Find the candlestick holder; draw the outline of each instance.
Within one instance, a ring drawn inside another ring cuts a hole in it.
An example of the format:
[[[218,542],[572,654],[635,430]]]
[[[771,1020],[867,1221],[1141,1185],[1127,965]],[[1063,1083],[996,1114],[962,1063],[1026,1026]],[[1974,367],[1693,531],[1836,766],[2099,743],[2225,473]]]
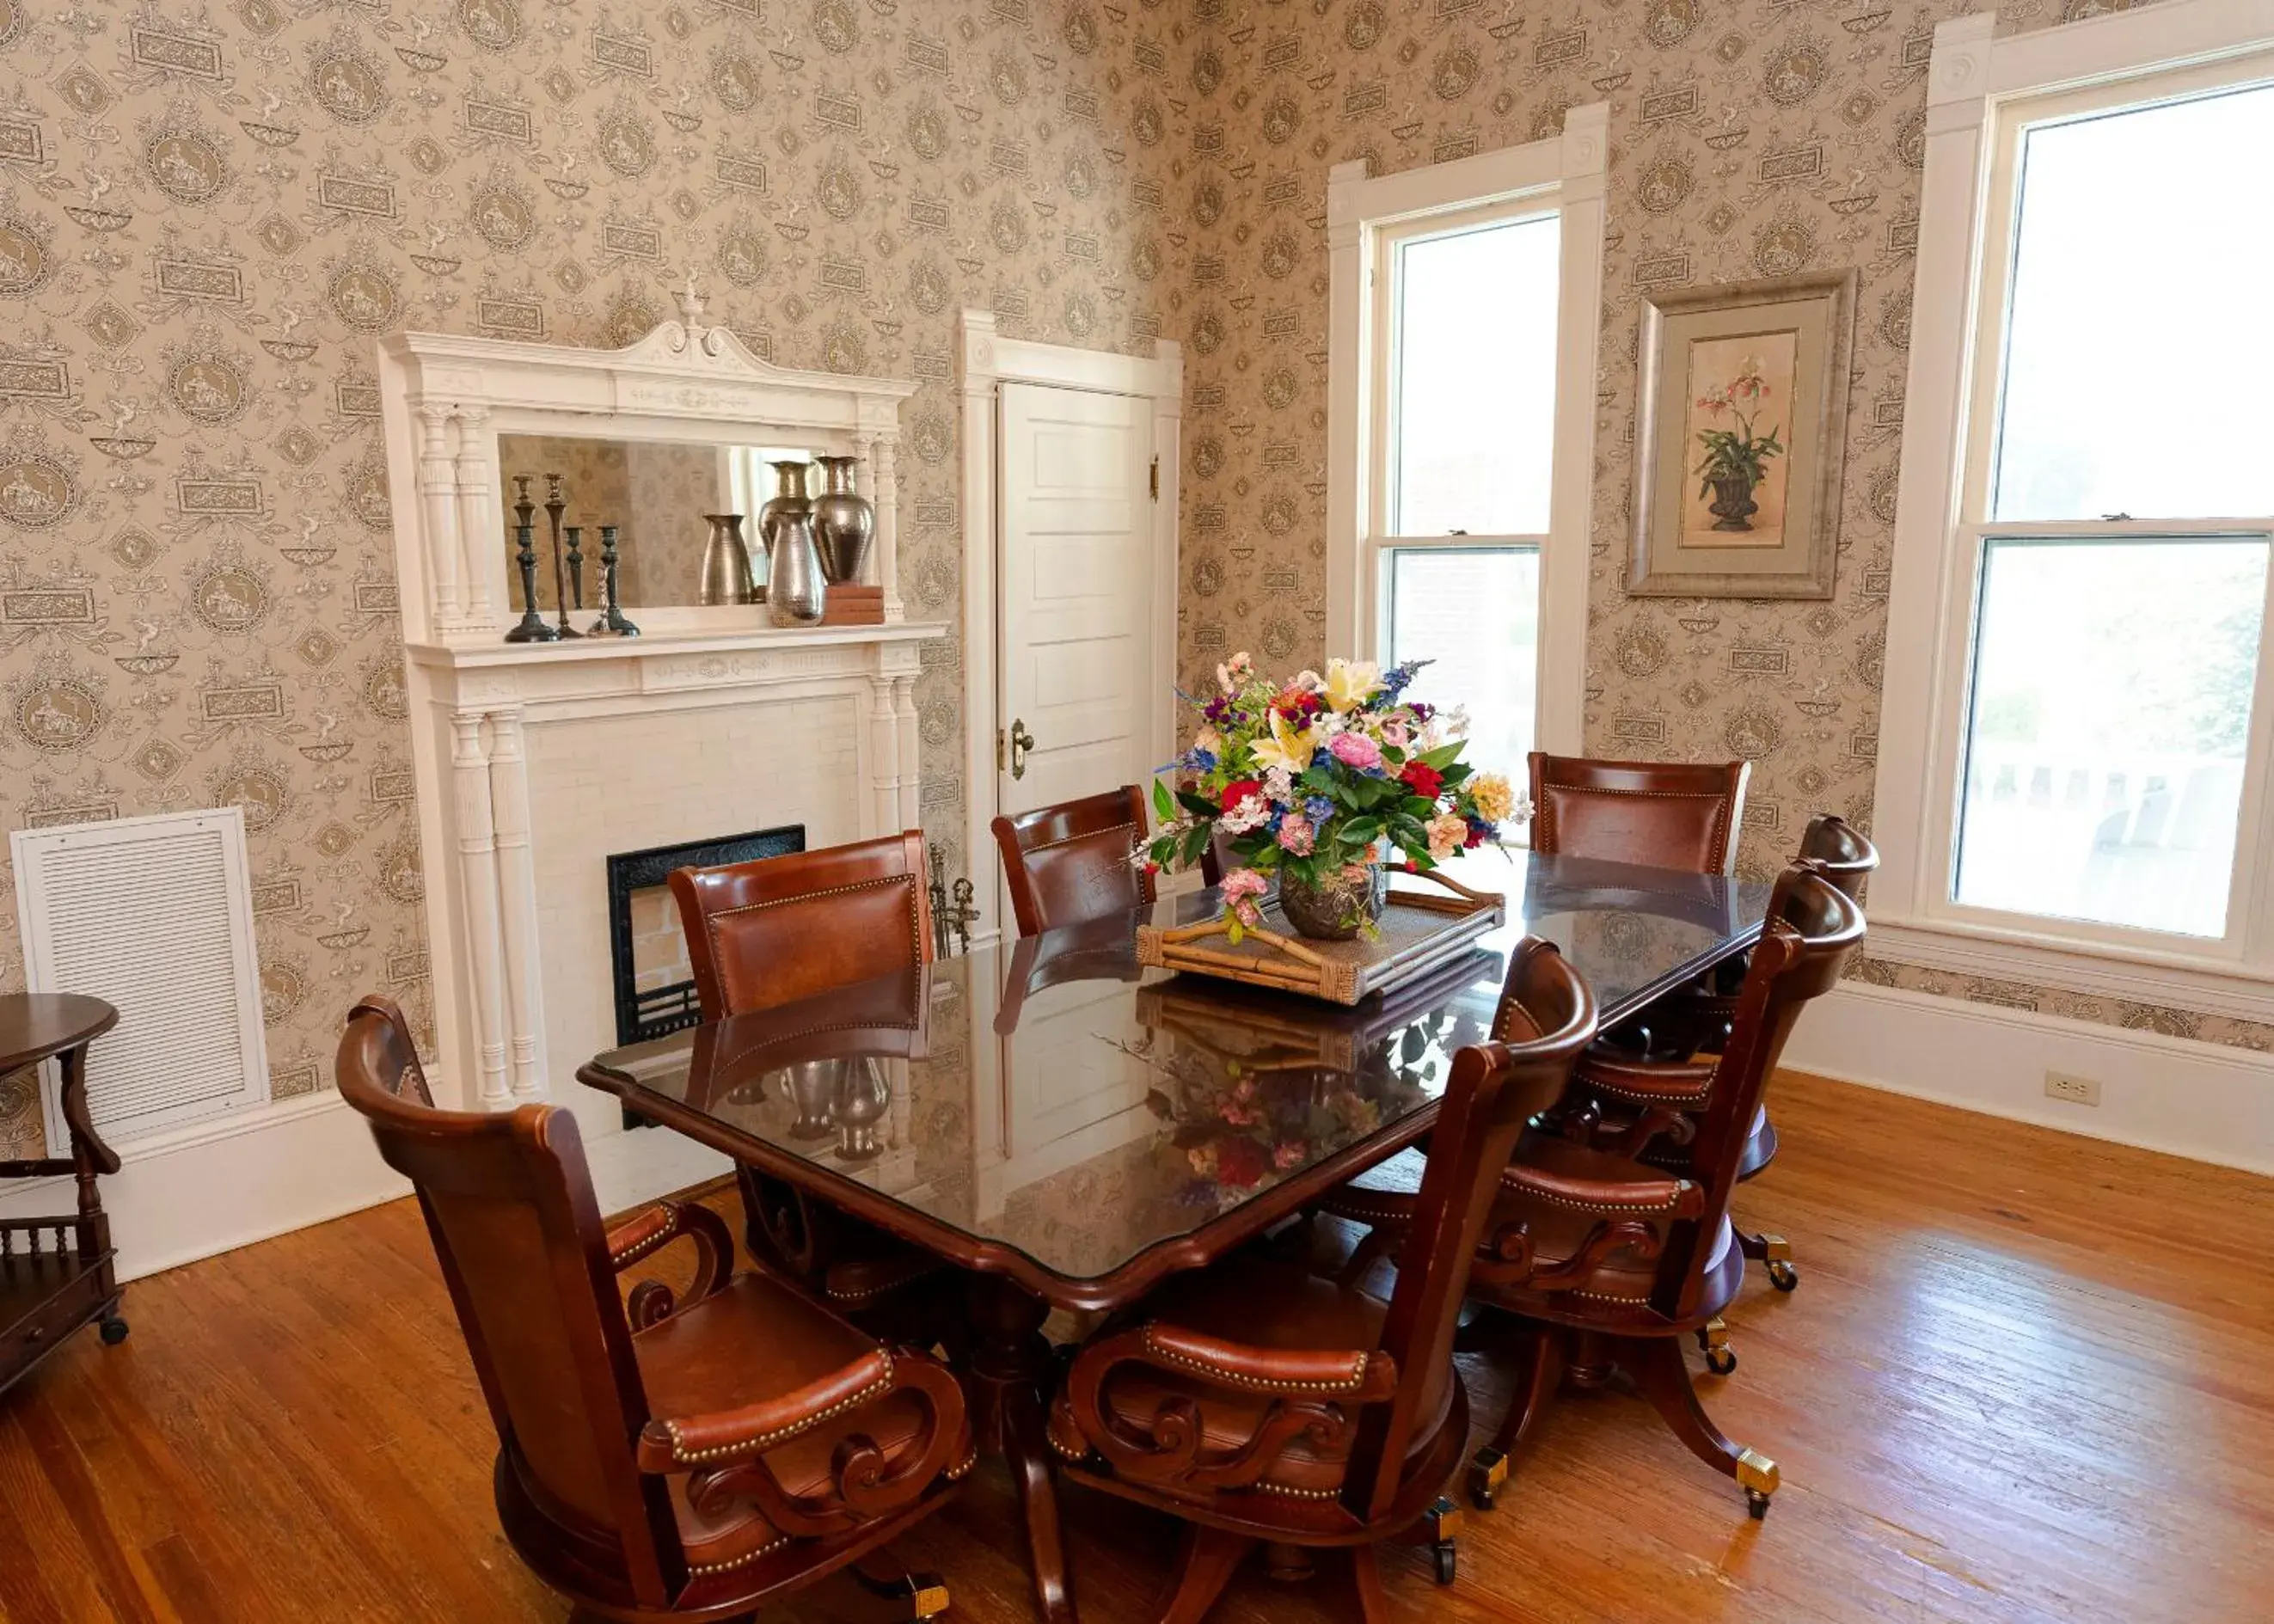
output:
[[[519,622],[504,635],[508,644],[556,641],[559,634],[545,619],[538,605],[536,592],[536,557],[533,545],[532,522],[535,508],[529,496],[529,476],[516,476],[515,480],[518,499],[512,508],[516,517],[516,563],[525,609]]]
[[[566,538],[567,557],[571,596],[575,609],[581,613],[584,606],[583,597],[583,583],[584,556],[581,550],[581,527],[567,527],[563,532]]]
[[[614,525],[599,526],[600,539],[599,583],[605,608],[591,629],[591,635],[638,636],[640,629],[621,613],[619,583],[618,527]]]
[[[557,620],[556,636],[561,639],[581,639],[584,634],[574,628],[569,620],[570,605],[563,550],[561,518],[566,508],[561,475],[549,472],[546,477],[549,495],[544,506],[549,518],[556,592]]]

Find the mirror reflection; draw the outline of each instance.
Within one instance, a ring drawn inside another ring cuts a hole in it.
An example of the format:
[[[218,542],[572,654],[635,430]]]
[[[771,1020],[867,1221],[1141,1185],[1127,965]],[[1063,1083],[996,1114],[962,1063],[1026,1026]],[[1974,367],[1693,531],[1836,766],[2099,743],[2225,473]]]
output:
[[[516,565],[517,477],[526,477],[535,557],[535,601],[541,613],[556,614],[564,588],[577,626],[599,613],[602,597],[602,526],[615,526],[619,601],[625,608],[691,605],[703,603],[702,583],[713,515],[738,515],[753,587],[763,587],[768,578],[765,551],[757,535],[757,515],[777,485],[774,462],[810,462],[812,448],[704,445],[506,433],[499,438],[500,497],[509,591],[515,610],[525,608]],[[552,476],[558,476],[562,541],[556,566],[552,516],[546,506]]]

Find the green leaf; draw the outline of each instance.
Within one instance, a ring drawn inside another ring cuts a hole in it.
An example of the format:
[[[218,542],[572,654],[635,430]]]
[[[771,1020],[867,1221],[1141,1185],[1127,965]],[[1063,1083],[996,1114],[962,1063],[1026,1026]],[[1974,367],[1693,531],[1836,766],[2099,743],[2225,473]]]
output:
[[[1383,831],[1383,819],[1375,816],[1362,816],[1344,822],[1338,826],[1337,838],[1351,844],[1364,844],[1378,838]]]
[[[1220,815],[1221,808],[1218,805],[1191,791],[1180,789],[1176,792],[1177,801],[1188,811],[1198,816],[1207,819],[1212,819]]]
[[[1176,804],[1165,782],[1156,778],[1153,786],[1152,802],[1157,816],[1163,821],[1172,820],[1175,816]]]
[[[1208,845],[1210,831],[1207,825],[1201,823],[1188,830],[1183,834],[1180,855],[1180,865],[1187,867],[1195,862]]]
[[[1454,741],[1423,753],[1419,759],[1426,765],[1441,771],[1457,763],[1465,741]]]

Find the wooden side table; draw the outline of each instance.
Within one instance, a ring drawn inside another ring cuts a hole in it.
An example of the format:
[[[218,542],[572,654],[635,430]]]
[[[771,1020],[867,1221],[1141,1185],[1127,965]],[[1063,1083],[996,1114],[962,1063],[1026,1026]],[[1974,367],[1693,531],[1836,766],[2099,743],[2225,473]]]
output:
[[[61,1070],[60,1104],[71,1137],[71,1157],[0,1162],[0,1177],[74,1176],[79,1189],[76,1215],[0,1220],[0,1392],[4,1392],[83,1325],[97,1321],[103,1342],[114,1345],[127,1336],[127,1323],[117,1313],[122,1295],[115,1279],[114,1252],[96,1184],[97,1175],[117,1173],[120,1160],[97,1136],[88,1114],[84,1072],[87,1047],[117,1023],[117,1009],[100,999],[73,995],[0,996],[0,1076],[54,1056]]]

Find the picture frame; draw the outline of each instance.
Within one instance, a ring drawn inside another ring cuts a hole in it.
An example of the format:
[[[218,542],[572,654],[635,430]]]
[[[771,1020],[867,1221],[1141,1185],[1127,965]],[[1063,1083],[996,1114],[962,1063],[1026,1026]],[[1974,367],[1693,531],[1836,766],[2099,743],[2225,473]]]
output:
[[[1633,596],[1800,599],[1829,598],[1835,583],[1857,273],[1849,269],[1684,289],[1644,298],[1640,329],[1631,547],[1626,589]]]

